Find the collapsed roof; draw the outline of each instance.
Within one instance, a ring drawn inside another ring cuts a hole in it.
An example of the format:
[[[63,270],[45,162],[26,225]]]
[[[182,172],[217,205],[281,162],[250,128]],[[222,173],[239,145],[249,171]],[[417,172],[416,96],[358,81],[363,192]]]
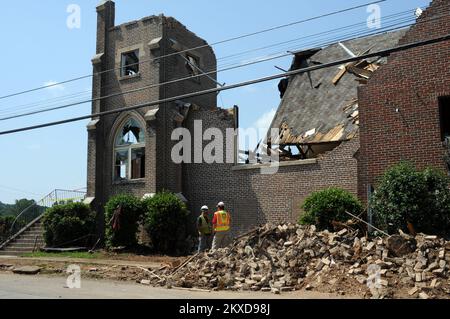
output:
[[[324,68],[311,72],[299,74],[281,81],[279,86],[282,99],[271,126],[271,128],[281,129],[279,139],[271,141],[273,145],[308,145],[343,141],[351,139],[357,134],[359,122],[358,114],[357,85],[365,82],[380,65],[386,63],[386,58],[378,58],[374,58],[346,64],[345,66]],[[394,47],[403,36],[407,30],[401,30],[373,36],[358,38],[334,44],[322,49],[312,49],[304,51],[295,52],[291,70],[330,62],[347,58],[353,55],[357,56]]]

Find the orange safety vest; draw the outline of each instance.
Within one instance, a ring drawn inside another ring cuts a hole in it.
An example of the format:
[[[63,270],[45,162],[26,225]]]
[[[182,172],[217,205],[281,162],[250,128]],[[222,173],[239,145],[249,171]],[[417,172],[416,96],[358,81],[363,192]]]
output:
[[[218,211],[216,212],[215,213],[216,219],[216,223],[214,226],[215,233],[216,232],[221,232],[228,231],[230,228],[230,215],[228,212],[224,211]]]

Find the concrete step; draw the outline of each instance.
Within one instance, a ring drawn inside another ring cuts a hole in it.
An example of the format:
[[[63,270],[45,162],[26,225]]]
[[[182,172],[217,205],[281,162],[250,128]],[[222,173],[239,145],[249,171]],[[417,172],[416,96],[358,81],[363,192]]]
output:
[[[18,237],[17,240],[24,239],[32,239],[34,240],[37,236],[38,240],[40,238],[45,238],[41,235],[43,234],[32,235],[28,234],[24,234],[24,235]]]
[[[40,243],[41,243],[45,242],[43,238],[38,238],[36,241],[33,237],[33,239],[21,239],[23,238],[16,240],[10,243],[10,244],[19,243],[25,243],[34,244],[35,242]]]
[[[35,231],[32,231],[28,232],[23,233],[22,237],[23,236],[27,235],[32,236],[42,236],[42,232]]]
[[[34,249],[45,246],[43,235],[44,231],[40,221],[36,223],[7,245],[4,249],[0,251],[0,255],[19,255],[28,252],[32,252]]]
[[[10,246],[12,247],[8,247],[1,251],[4,252],[10,253],[13,252],[19,252],[24,253],[31,252],[34,250],[32,249],[39,250],[39,249],[40,246],[36,246],[36,249],[34,246],[26,247],[18,247]]]
[[[13,251],[16,248],[29,248],[33,249],[34,245],[34,243],[24,243],[16,242],[18,243],[13,243],[6,248],[4,249],[9,249],[10,247]],[[36,247],[40,245],[40,243],[36,243]]]
[[[0,256],[19,256],[23,254],[25,252],[9,251],[0,250]]]

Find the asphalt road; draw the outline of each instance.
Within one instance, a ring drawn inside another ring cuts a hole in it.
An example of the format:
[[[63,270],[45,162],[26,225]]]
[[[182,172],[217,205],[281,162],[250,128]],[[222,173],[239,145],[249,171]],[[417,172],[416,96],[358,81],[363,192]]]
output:
[[[100,280],[82,279],[80,289],[73,289],[65,288],[66,284],[66,279],[62,277],[49,277],[42,275],[31,276],[23,275],[8,274],[0,274],[0,299],[112,299],[266,299],[279,298],[300,299],[323,298],[331,298],[336,297],[331,295],[312,292],[303,292],[285,293],[281,295],[275,295],[270,293],[252,292],[196,292],[174,289],[156,288],[133,283],[129,283]]]

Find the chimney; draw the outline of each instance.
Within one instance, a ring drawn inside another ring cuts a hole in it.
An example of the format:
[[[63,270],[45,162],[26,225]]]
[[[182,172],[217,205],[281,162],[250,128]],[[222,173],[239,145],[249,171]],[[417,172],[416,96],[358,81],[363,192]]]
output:
[[[102,0],[97,7],[97,38],[96,53],[99,54],[106,52],[108,34],[108,30],[115,26],[115,5],[114,1],[110,0]]]

